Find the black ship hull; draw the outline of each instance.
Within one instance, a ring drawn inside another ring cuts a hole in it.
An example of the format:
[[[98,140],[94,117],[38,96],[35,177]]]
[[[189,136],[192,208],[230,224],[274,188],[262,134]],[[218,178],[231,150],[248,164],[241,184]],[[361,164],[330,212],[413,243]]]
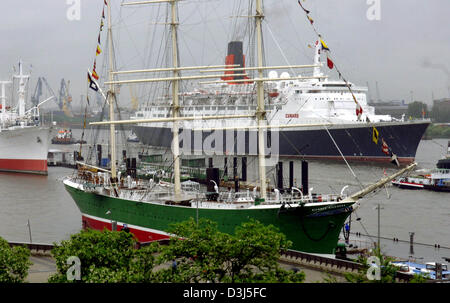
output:
[[[267,141],[266,148],[266,155],[275,154],[282,157],[287,157],[309,159],[325,159],[342,160],[342,154],[349,161],[362,161],[391,162],[391,156],[383,153],[381,139],[382,137],[392,152],[396,154],[400,163],[409,163],[414,161],[418,145],[421,139],[430,123],[428,120],[419,122],[397,122],[365,123],[338,125],[327,130],[322,127],[303,129],[289,129],[273,130],[266,134]],[[222,144],[208,144],[209,148],[202,144],[212,132],[200,132],[201,141],[198,137],[197,131],[188,131],[182,136],[184,130],[180,128],[180,137],[185,138],[180,144],[181,153],[189,154],[189,151],[199,153],[197,152],[233,155],[257,155],[257,130],[250,130],[223,131],[223,135],[216,140],[223,140]],[[134,126],[133,130],[143,144],[155,147],[170,148],[172,141],[172,129],[168,127],[164,128],[149,126]],[[377,145],[373,140],[373,126],[379,131],[379,139]],[[278,146],[273,149],[270,141]],[[276,134],[279,140],[274,140]],[[185,139],[190,136],[190,140]]]

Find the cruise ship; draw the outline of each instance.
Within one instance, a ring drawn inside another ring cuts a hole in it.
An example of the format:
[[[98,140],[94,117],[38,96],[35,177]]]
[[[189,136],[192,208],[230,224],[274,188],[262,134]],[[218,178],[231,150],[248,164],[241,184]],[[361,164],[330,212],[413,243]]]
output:
[[[414,161],[418,145],[431,121],[424,120],[397,119],[388,115],[376,115],[374,107],[368,105],[366,94],[369,89],[341,80],[331,80],[325,73],[326,63],[321,61],[321,43],[316,43],[313,63],[308,79],[299,79],[294,70],[280,73],[275,70],[269,72],[267,77],[275,79],[285,78],[284,81],[265,82],[265,92],[266,116],[270,129],[268,136],[276,137],[276,148],[272,148],[272,152],[280,156],[307,159],[328,159],[358,161],[390,162],[394,153],[400,163],[409,163]],[[182,116],[195,116],[245,115],[254,114],[257,108],[255,85],[245,72],[245,58],[242,41],[233,41],[228,44],[227,66],[240,66],[242,71],[237,68],[225,72],[221,80],[227,83],[200,83],[193,90],[180,93],[182,104],[180,110]],[[215,152],[217,154],[256,155],[257,129],[254,119],[245,120],[241,119],[216,121],[199,119],[193,122],[185,122],[180,125],[180,138],[184,138],[182,150],[184,154]],[[162,122],[160,123],[140,123],[132,128],[141,143],[149,146],[170,148],[172,141],[172,123]],[[171,116],[171,106],[170,95],[165,100],[159,100],[139,109],[131,119],[151,119]],[[389,149],[389,153],[384,150],[381,141],[375,145],[373,138],[374,127]],[[204,144],[213,131],[216,135],[216,144]],[[355,114],[356,105],[352,92],[362,109],[362,115]]]

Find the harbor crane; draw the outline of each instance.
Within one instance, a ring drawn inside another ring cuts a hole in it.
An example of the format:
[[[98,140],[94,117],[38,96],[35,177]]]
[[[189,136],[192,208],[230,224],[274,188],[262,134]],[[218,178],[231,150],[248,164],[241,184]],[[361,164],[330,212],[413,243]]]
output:
[[[56,98],[56,95],[51,87],[48,83],[45,77],[39,77],[33,94],[31,97],[31,101],[34,106],[38,105],[40,98],[42,94],[42,86],[44,85],[51,94],[51,95],[55,96],[55,101],[60,109],[64,112],[67,117],[73,117],[71,107],[72,97],[69,92],[70,81],[66,82],[63,78],[61,81],[59,93],[59,98]]]

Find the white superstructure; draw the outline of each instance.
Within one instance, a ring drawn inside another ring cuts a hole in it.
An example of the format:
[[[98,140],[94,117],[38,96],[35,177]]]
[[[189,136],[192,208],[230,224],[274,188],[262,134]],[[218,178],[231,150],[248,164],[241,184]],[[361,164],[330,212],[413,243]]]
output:
[[[287,72],[278,73],[274,70],[268,73],[268,78],[285,78],[285,81],[265,82],[266,94],[266,107],[268,121],[283,124],[312,123],[325,123],[340,124],[374,122],[388,122],[396,120],[389,115],[376,115],[374,107],[368,105],[366,97],[367,87],[358,87],[351,83],[349,85],[358,102],[364,111],[359,120],[355,112],[356,105],[347,85],[343,80],[328,80],[327,76],[322,71],[323,64],[320,60],[321,45],[318,43],[315,50],[314,65],[312,72],[314,79],[301,80]],[[241,114],[249,114],[254,113],[257,107],[255,86],[249,78],[247,84],[232,84],[200,83],[196,89],[180,94],[183,101],[180,112],[183,116],[207,116]],[[169,99],[160,99],[142,108],[136,112],[132,119],[147,119],[167,117],[171,108]],[[241,120],[219,122],[236,126],[236,123],[246,125],[253,122]],[[211,126],[212,121],[199,121],[198,123],[207,126]],[[147,126],[164,126],[152,124]]]
[[[50,132],[49,127],[43,127],[39,125],[39,106],[51,99],[52,97],[42,102],[38,105],[27,110],[26,107],[26,87],[30,76],[23,73],[23,65],[20,60],[18,74],[13,76],[13,81],[4,81],[0,82],[1,95],[0,144],[0,171],[22,172],[26,173],[47,174],[47,156]],[[17,98],[17,103],[13,104],[12,100],[7,105],[6,90],[6,86],[15,83],[14,80],[18,83]]]

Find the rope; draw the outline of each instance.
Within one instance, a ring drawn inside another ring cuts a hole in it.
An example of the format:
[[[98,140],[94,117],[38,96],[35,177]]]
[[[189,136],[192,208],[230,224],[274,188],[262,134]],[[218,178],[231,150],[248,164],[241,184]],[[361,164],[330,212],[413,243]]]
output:
[[[362,189],[365,187],[363,185],[357,177],[356,175],[350,166],[345,157],[341,151],[339,147],[332,136],[327,127],[324,126],[325,129],[329,135],[335,146],[338,150],[346,164],[349,169],[354,177],[357,181]]]

